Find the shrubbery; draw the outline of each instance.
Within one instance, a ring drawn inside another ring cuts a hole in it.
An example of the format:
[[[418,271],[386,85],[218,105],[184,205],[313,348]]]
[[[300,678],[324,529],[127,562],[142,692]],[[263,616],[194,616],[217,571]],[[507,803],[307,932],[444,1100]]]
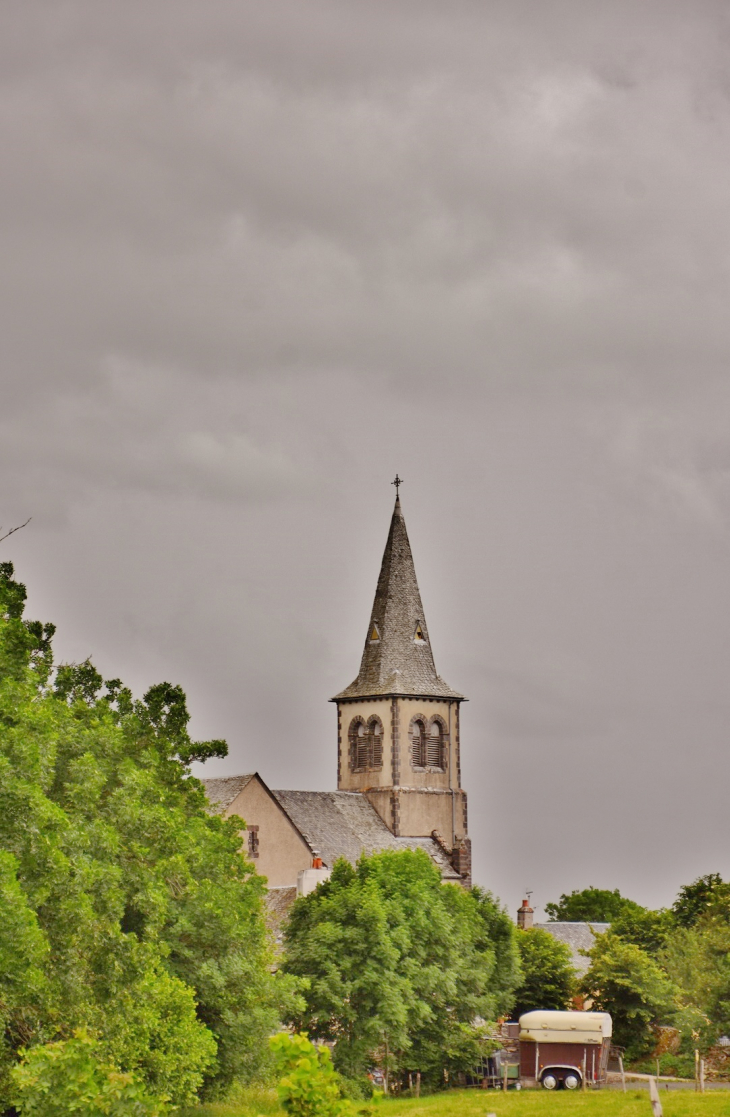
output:
[[[71,1040],[34,1047],[30,1050],[21,1064],[13,1069],[14,1101],[23,1117],[69,1117],[74,1114],[84,1117],[160,1117],[167,1112],[164,1099],[151,1097],[137,1076],[129,1073],[124,1074],[106,1060],[97,1042],[85,1032],[79,1031]]]
[[[275,1058],[277,1072],[280,1076],[279,1095],[283,1108],[293,1117],[347,1117],[354,1112],[351,1102],[343,1096],[342,1083],[332,1064],[329,1048],[322,1046],[315,1046],[305,1034],[280,1033],[270,1039],[270,1046]]]

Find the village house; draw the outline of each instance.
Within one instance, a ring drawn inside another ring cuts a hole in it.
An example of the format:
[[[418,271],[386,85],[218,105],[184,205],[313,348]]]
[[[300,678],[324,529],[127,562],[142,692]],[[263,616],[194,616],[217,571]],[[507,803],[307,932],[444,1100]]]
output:
[[[578,978],[583,977],[591,964],[587,954],[595,944],[596,936],[603,934],[610,929],[611,924],[606,922],[555,921],[540,923],[534,923],[534,911],[526,898],[517,912],[517,926],[523,930],[534,928],[547,932],[557,940],[567,945],[571,953],[571,963]]]

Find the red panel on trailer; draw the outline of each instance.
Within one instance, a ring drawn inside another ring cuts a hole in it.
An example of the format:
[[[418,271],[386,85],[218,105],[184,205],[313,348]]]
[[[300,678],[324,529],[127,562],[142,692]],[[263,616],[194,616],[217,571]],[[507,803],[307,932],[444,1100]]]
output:
[[[523,1039],[520,1043],[520,1075],[525,1078],[539,1078],[541,1071],[548,1066],[573,1066],[582,1071],[584,1053],[586,1060],[586,1078],[588,1082],[604,1080],[610,1040],[604,1041],[603,1045],[574,1043],[538,1043]]]

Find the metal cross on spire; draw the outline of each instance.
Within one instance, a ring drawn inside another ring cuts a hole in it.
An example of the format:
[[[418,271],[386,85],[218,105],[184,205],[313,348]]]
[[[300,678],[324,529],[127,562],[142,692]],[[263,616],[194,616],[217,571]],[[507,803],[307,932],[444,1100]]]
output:
[[[397,497],[399,496],[399,486],[403,483],[403,479],[401,479],[397,473],[395,479],[390,483],[395,485]]]

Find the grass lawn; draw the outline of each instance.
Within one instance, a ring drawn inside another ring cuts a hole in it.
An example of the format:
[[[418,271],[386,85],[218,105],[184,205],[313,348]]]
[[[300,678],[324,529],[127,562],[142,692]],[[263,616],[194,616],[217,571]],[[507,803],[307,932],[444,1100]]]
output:
[[[367,1107],[377,1117],[485,1117],[492,1113],[499,1117],[573,1117],[652,1117],[648,1090],[629,1090],[626,1094],[616,1091],[601,1091],[582,1093],[523,1091],[503,1096],[500,1092],[476,1090],[447,1092],[420,1099],[387,1100],[379,1099]],[[730,1091],[712,1091],[702,1096],[690,1091],[662,1091],[661,1100],[665,1117],[730,1117]],[[278,1107],[275,1090],[243,1091],[239,1100],[232,1104],[204,1106],[186,1112],[186,1117],[283,1117],[283,1111]]]
[[[284,1111],[279,1104],[276,1088],[268,1088],[246,1087],[234,1092],[228,1103],[205,1105],[182,1111],[180,1117],[285,1117]]]
[[[484,1117],[491,1112],[500,1117],[549,1117],[553,1115],[586,1117],[652,1117],[648,1090],[630,1090],[626,1093],[610,1091],[579,1093],[558,1092],[553,1094],[540,1090],[509,1093],[505,1096],[498,1092],[471,1090],[436,1095],[422,1100],[386,1101],[377,1107],[382,1117],[452,1117]],[[661,1100],[665,1117],[730,1117],[730,1092],[717,1092],[703,1095],[682,1091],[661,1092]]]

